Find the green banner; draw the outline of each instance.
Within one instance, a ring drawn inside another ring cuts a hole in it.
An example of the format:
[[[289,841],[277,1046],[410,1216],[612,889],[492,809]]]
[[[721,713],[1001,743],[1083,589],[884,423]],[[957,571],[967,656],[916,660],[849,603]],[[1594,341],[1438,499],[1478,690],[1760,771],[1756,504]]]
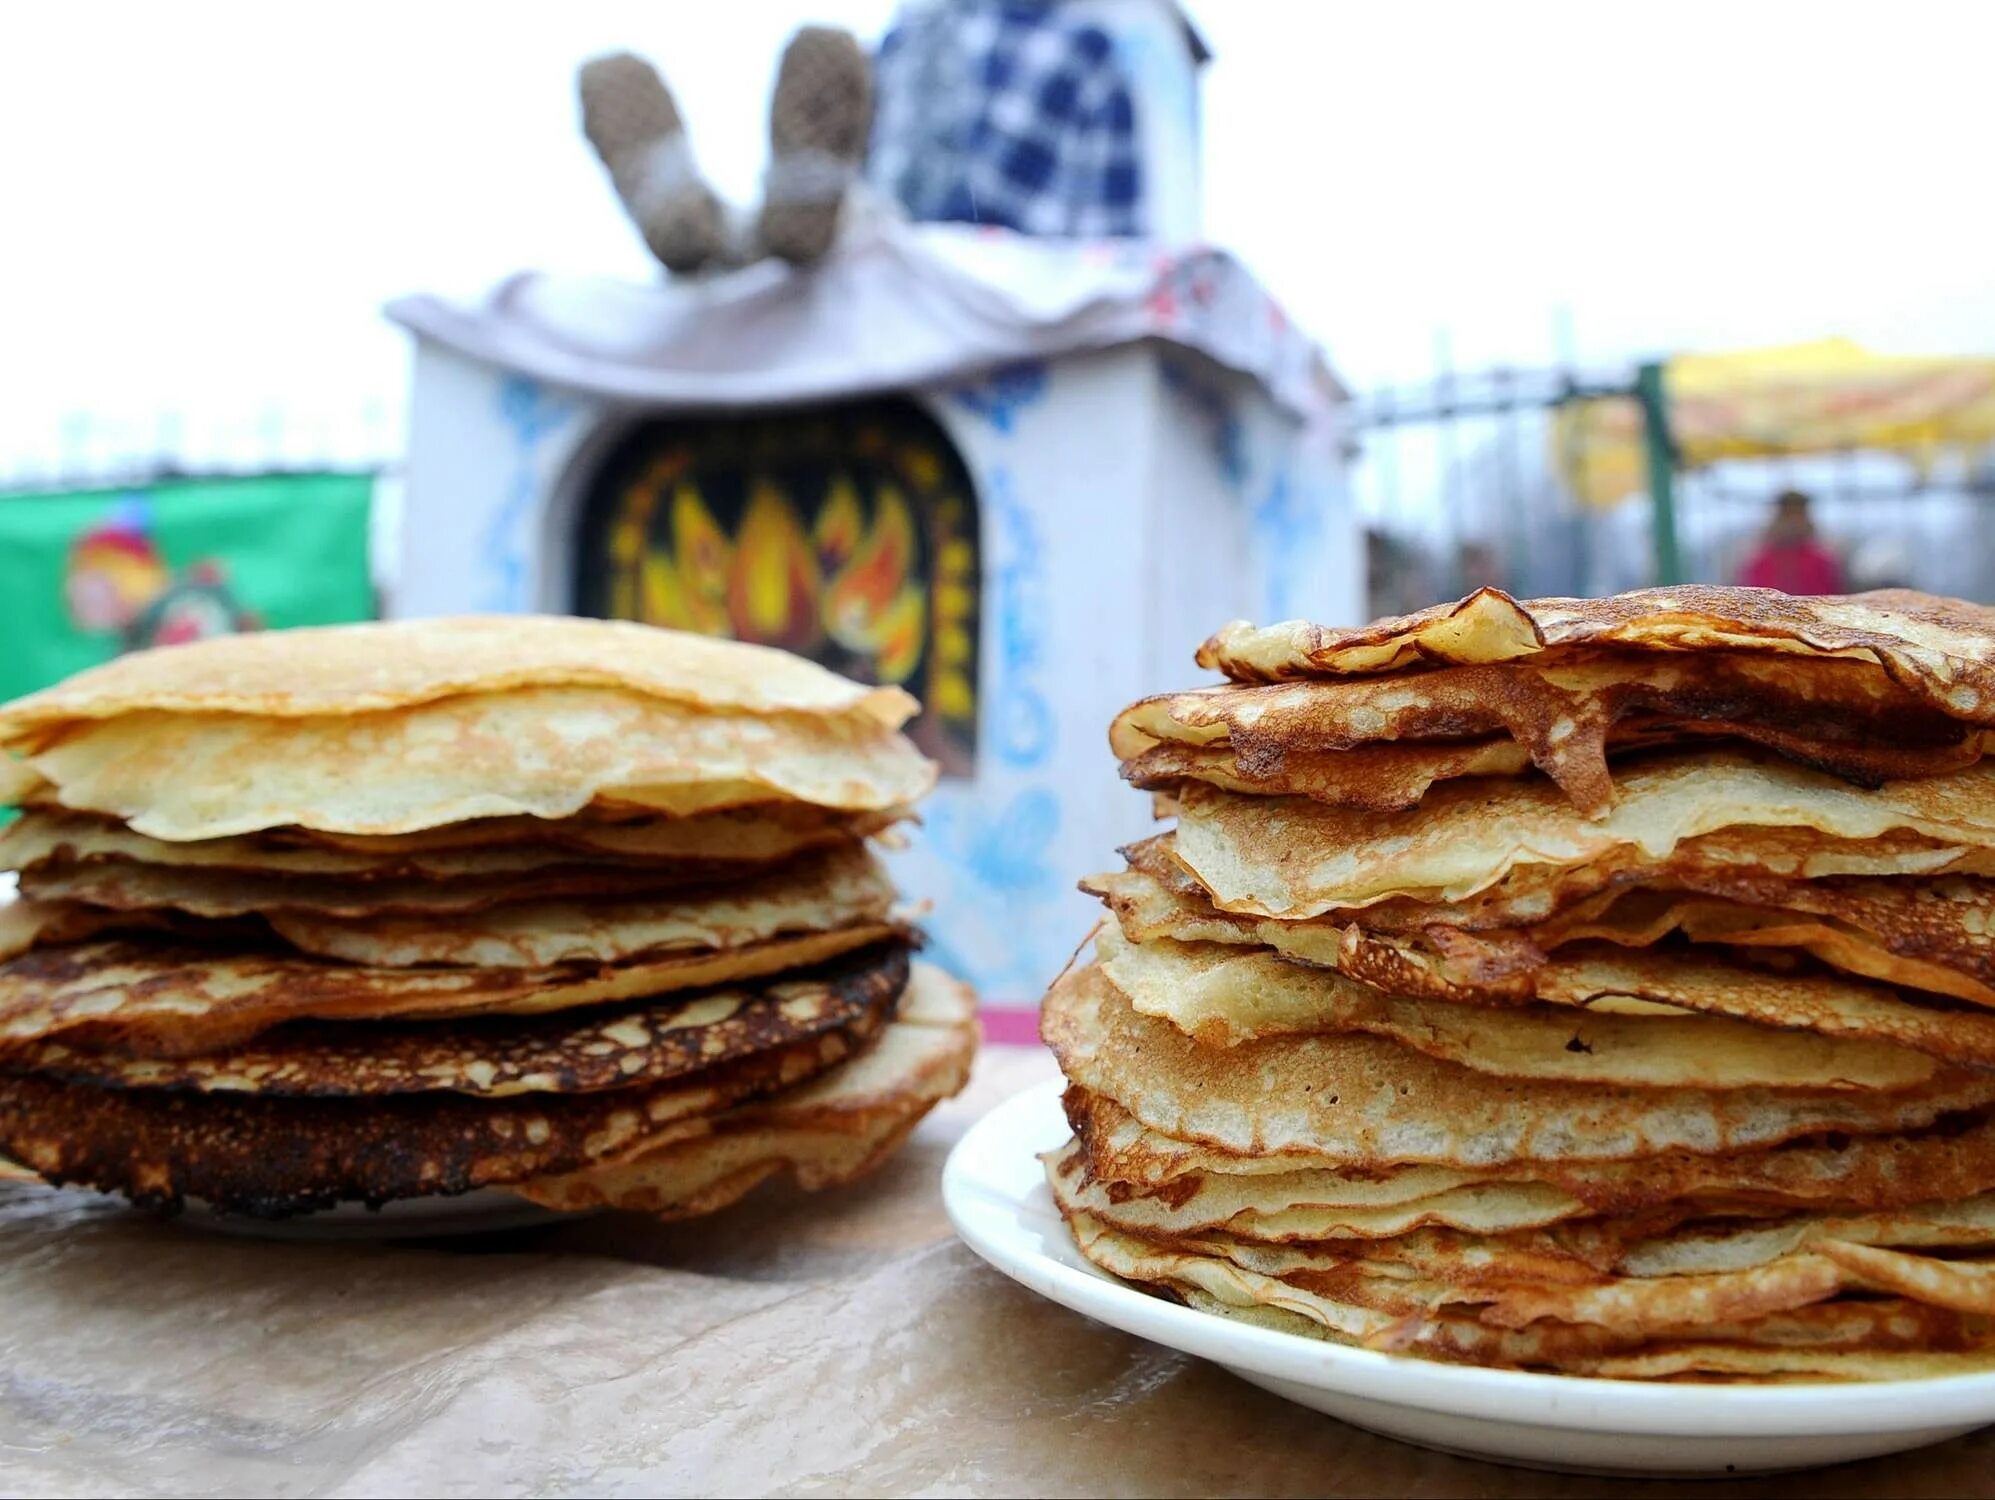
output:
[[[373,476],[317,473],[162,481],[134,489],[0,494],[0,702],[127,651],[244,630],[363,620],[375,613],[369,566],[369,519]]]

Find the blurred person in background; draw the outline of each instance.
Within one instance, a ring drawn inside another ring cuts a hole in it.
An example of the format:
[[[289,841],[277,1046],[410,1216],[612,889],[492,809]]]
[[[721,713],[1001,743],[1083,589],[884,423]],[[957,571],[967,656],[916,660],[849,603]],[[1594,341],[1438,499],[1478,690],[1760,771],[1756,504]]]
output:
[[[721,201],[698,168],[677,99],[652,63],[627,51],[606,54],[587,61],[577,74],[584,132],[609,173],[613,186],[648,247],[670,273],[686,275],[738,267],[771,255],[805,267],[823,258],[832,246],[849,190],[860,174],[873,110],[871,65],[865,51],[849,31],[806,25],[795,31],[782,56],[770,106],[770,159],[764,175],[762,204],[754,211]]]
[[[1799,595],[1841,594],[1845,588],[1843,567],[1836,554],[1819,539],[1812,517],[1809,496],[1791,488],[1776,497],[1772,518],[1740,570],[1738,582],[1746,586],[1772,588]]]
[[[770,107],[770,155],[759,209],[724,203],[700,172],[676,97],[652,63],[626,51],[593,58],[579,72],[583,127],[636,227],[667,271],[681,275],[730,270],[770,254],[805,267],[830,253],[851,187],[862,178],[915,222],[968,223],[1057,238],[1191,240],[1198,234],[1198,74],[1210,53],[1174,0],[904,0],[876,56],[870,57],[849,32],[822,26],[800,27],[782,54]]]

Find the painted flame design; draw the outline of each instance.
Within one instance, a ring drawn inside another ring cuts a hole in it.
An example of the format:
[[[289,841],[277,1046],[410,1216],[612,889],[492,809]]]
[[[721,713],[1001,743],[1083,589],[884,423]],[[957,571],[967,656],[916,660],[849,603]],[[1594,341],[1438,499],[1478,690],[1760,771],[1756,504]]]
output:
[[[668,517],[673,543],[671,551],[649,550],[642,555],[638,569],[642,619],[650,623],[709,634],[731,634],[726,595],[732,549],[724,533],[691,484],[680,483],[672,494]]]
[[[864,539],[865,527],[864,515],[855,484],[848,475],[838,474],[831,482],[814,528],[814,539],[820,566],[826,574],[834,577],[859,549]]]
[[[924,592],[914,579],[916,548],[914,522],[906,500],[895,486],[883,483],[876,492],[873,525],[846,565],[836,574],[826,593],[824,616],[827,633],[844,648],[872,658],[882,682],[903,682],[919,664],[928,617]]]
[[[870,525],[856,484],[849,475],[835,476],[808,534],[782,490],[769,479],[753,479],[737,534],[731,539],[691,481],[677,484],[669,502],[668,546],[648,548],[636,564],[641,618],[652,623],[814,653],[829,639],[845,653],[869,664],[878,682],[903,684],[921,665],[929,627],[929,595],[919,571],[918,523],[903,491],[889,483],[876,487]]]
[[[737,638],[809,654],[824,637],[818,611],[822,582],[814,550],[780,491],[766,480],[754,481],[737,539],[727,589],[728,613]]]

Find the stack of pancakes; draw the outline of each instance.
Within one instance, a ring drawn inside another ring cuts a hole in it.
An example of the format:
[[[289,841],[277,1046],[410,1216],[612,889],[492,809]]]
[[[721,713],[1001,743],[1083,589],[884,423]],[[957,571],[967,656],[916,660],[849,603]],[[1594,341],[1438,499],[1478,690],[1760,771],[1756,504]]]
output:
[[[1198,654],[1230,682],[1133,704],[1111,732],[1127,780],[1152,792],[1176,828],[1125,850],[1126,868],[1083,883],[1110,908],[1090,962],[1055,983],[1042,1026],[1066,1073],[1073,1142],[1047,1159],[1054,1194],[1087,1257],[1109,1271],[1214,1312],[1348,1343],[1482,1364],[1623,1377],[1714,1379],[1887,1378],[1995,1364],[1995,759],[1995,610],[1903,592],[1809,601],[1758,590],[1676,588],[1595,601],[1516,601],[1496,591],[1361,630],[1230,625]]]
[[[910,958],[913,935],[867,842],[907,816],[935,773],[899,730],[915,705],[896,689],[866,689],[785,653],[628,624],[530,617],[368,625],[243,636],[126,657],[0,710],[0,802],[24,809],[0,838],[0,869],[18,870],[19,898],[0,910],[0,1152],[53,1182],[85,1184],[165,1207],[195,1198],[221,1211],[269,1216],[497,1187],[555,1207],[619,1206],[678,1216],[714,1210],[780,1171],[812,1187],[848,1180],[880,1162],[935,1102],[961,1088],[974,1046],[973,1003],[959,986]]]

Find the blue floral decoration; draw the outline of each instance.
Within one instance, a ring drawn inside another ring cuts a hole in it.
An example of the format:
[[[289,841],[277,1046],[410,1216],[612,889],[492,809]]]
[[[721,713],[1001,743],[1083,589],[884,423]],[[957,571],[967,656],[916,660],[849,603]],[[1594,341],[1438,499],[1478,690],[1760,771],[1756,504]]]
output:
[[[1048,369],[1043,361],[1021,361],[998,369],[979,382],[969,382],[953,388],[949,396],[962,408],[984,419],[998,432],[1009,434],[1014,431],[1018,413],[1042,399],[1049,383]]]
[[[499,415],[511,432],[514,454],[513,472],[504,502],[494,515],[482,539],[481,555],[492,583],[486,594],[483,607],[498,612],[519,612],[530,608],[527,583],[529,570],[525,523],[542,491],[538,453],[542,444],[574,416],[573,403],[550,396],[534,379],[512,374],[501,383],[497,402]]]

